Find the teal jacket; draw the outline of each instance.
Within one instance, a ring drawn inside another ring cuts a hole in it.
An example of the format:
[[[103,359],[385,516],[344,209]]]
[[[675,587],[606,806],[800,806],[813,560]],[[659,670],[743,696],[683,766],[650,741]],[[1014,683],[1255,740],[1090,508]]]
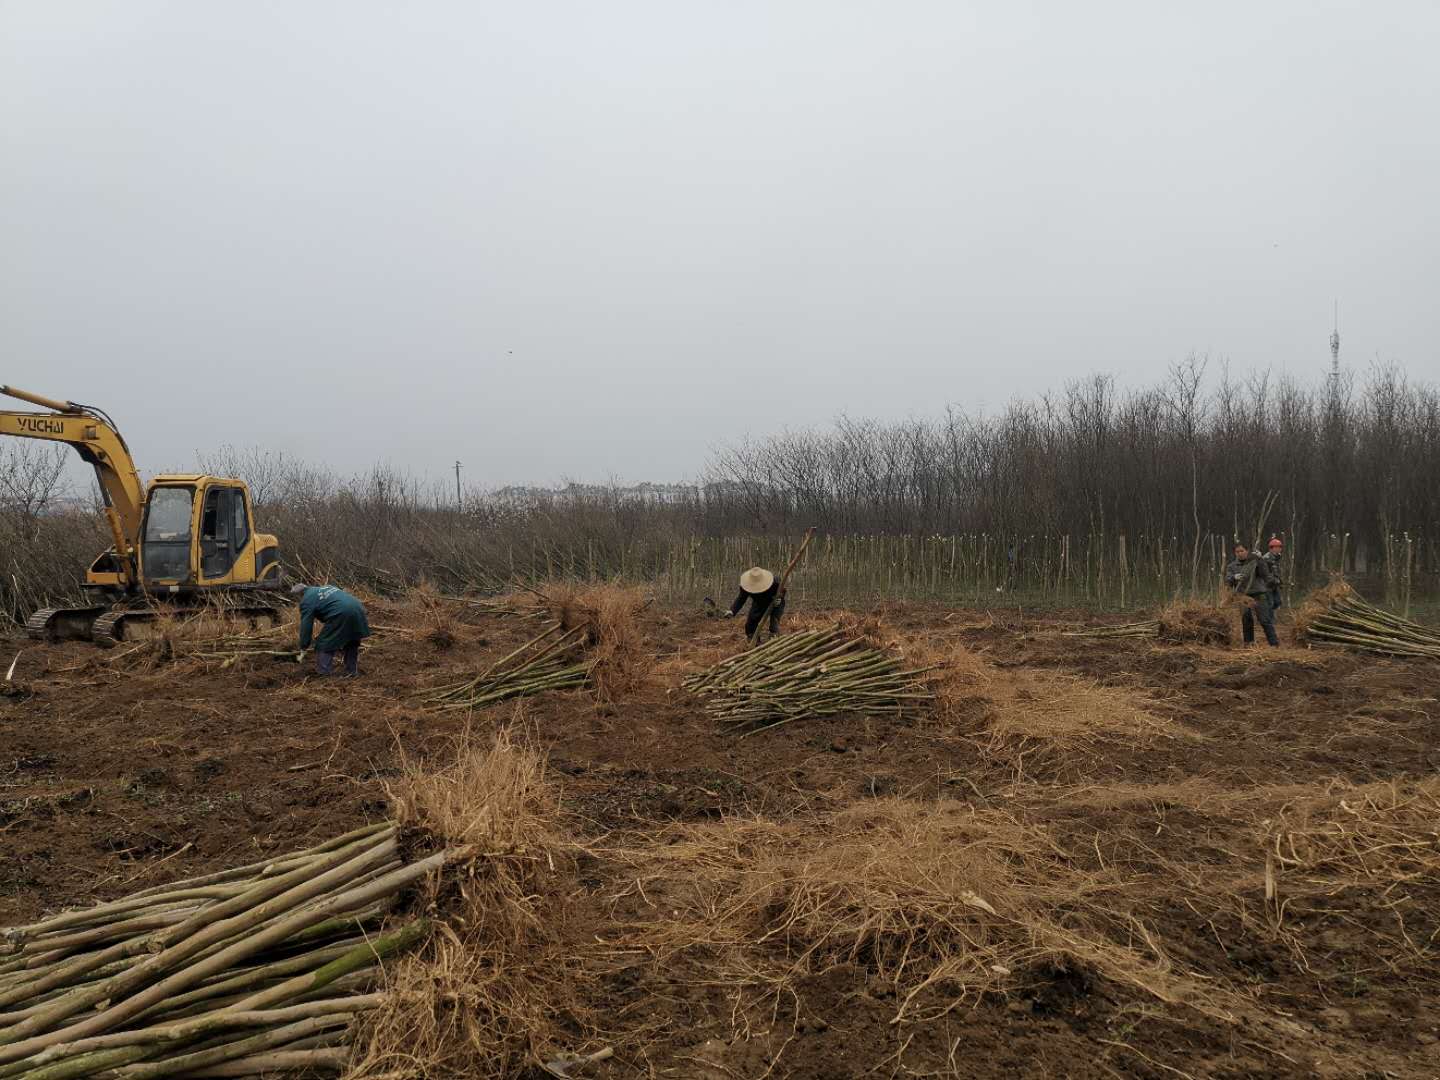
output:
[[[317,651],[328,652],[340,651],[349,643],[358,641],[370,635],[366,612],[360,601],[336,586],[308,587],[300,599],[300,616],[299,646],[302,651],[311,645],[315,619],[319,619],[323,624],[323,629],[314,644]]]

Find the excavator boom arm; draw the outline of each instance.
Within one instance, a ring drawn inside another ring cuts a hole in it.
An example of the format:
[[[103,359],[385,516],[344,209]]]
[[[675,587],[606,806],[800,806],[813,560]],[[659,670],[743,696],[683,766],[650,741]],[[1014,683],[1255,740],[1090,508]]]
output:
[[[106,502],[107,513],[116,542],[117,554],[128,564],[137,548],[144,508],[144,490],[133,460],[123,439],[110,423],[93,412],[70,402],[58,402],[7,386],[0,386],[0,393],[52,410],[40,413],[0,411],[0,435],[68,443],[94,468]]]

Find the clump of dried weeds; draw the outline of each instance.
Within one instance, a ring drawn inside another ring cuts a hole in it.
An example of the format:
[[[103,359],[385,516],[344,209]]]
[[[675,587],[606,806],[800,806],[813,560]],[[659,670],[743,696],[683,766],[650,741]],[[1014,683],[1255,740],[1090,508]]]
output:
[[[587,586],[563,584],[544,589],[548,609],[566,632],[584,625],[583,646],[594,663],[590,678],[597,694],[602,700],[612,700],[641,688],[649,679],[655,660],[644,641],[643,614],[652,602],[642,588],[606,583]]]
[[[1160,641],[1171,644],[1228,645],[1232,642],[1234,621],[1240,602],[1234,593],[1227,592],[1213,603],[1173,602],[1159,611],[1157,636]]]
[[[543,754],[506,728],[486,747],[470,735],[462,736],[454,762],[436,769],[405,761],[401,777],[387,785],[403,835],[410,844],[464,846],[478,853],[458,874],[441,875],[415,903],[431,912],[440,928],[421,951],[401,962],[391,973],[389,1002],[364,1031],[352,1076],[446,1077],[460,1075],[514,1075],[543,1058],[563,1022],[573,1025],[577,1010],[573,971],[563,946],[564,907],[558,887],[576,852],[562,830],[556,793],[546,776]]]
[[[427,581],[423,581],[411,589],[399,607],[399,613],[406,622],[418,622],[418,630],[425,641],[437,651],[446,651],[453,647],[461,637],[462,624],[456,604]]]

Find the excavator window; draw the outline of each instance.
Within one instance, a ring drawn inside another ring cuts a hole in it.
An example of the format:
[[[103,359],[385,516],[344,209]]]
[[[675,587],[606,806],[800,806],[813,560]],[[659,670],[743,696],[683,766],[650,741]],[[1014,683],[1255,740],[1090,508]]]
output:
[[[163,541],[189,541],[191,528],[191,511],[193,500],[193,488],[156,488],[150,499],[146,524],[145,540],[150,542]]]
[[[248,527],[243,492],[240,488],[222,487],[211,487],[206,493],[202,515],[201,544],[202,576],[206,578],[222,577],[229,572],[248,539]]]
[[[237,556],[245,547],[248,542],[249,536],[246,503],[243,491],[233,488],[231,501],[232,513],[232,536]]]
[[[151,581],[182,581],[190,577],[191,517],[195,489],[187,487],[159,487],[152,490],[147,503],[142,550],[144,578]]]

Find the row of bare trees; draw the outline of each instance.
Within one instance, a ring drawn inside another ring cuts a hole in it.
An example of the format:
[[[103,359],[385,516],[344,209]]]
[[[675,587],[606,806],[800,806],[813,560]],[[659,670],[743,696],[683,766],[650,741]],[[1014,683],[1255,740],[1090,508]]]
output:
[[[1240,375],[1223,366],[1207,384],[1207,362],[1193,358],[1172,367],[1161,384],[1123,393],[1109,376],[1095,375],[1035,401],[1016,401],[994,417],[975,416],[953,409],[940,418],[888,423],[842,418],[829,430],[787,433],[733,446],[718,454],[709,471],[702,527],[710,533],[816,524],[831,530],[867,533],[985,533],[1001,537],[1128,534],[1132,538],[1188,538],[1196,547],[1210,535],[1250,541],[1278,534],[1304,550],[1319,553],[1332,537],[1345,538],[1351,565],[1376,561],[1394,536],[1440,537],[1440,392],[1411,382],[1397,366],[1376,367],[1360,382],[1349,376],[1312,385],[1263,372]]]
[[[453,490],[382,463],[352,477],[266,450],[225,448],[198,457],[201,472],[245,479],[255,502],[256,530],[278,535],[288,574],[298,580],[335,580],[384,591],[427,579],[448,587],[502,587],[517,577],[566,576],[652,577],[688,535],[695,522],[694,504],[660,506],[615,487],[576,487],[565,491],[500,494],[468,491],[462,509],[455,506]],[[66,490],[62,480],[68,449],[4,439],[0,444],[0,624],[18,622],[48,602],[76,595],[87,567],[108,544],[96,489],[84,494]]]
[[[1036,401],[1018,401],[988,418],[953,409],[936,418],[887,423],[846,417],[824,430],[789,432],[736,444],[717,453],[697,486],[658,497],[631,489],[574,486],[555,492],[469,492],[457,508],[453,488],[381,464],[352,478],[266,450],[225,448],[199,458],[202,471],[246,479],[257,505],[257,528],[279,535],[286,560],[296,576],[336,578],[377,587],[428,578],[449,584],[497,584],[516,576],[565,574],[645,576],[695,574],[699,539],[794,534],[812,524],[835,536],[983,537],[978,550],[992,553],[1002,580],[1031,552],[1070,573],[1082,561],[1097,580],[1107,575],[1097,559],[1157,567],[1157,587],[1205,584],[1229,540],[1284,536],[1296,582],[1337,567],[1396,575],[1397,558],[1420,592],[1440,592],[1440,401],[1435,388],[1413,383],[1396,367],[1377,367],[1364,378],[1308,384],[1263,373],[1241,375],[1194,358],[1174,366],[1157,386],[1123,392],[1108,376],[1093,376]],[[16,615],[74,589],[92,557],[107,542],[94,510],[62,500],[65,449],[5,439],[0,450],[0,610]]]

